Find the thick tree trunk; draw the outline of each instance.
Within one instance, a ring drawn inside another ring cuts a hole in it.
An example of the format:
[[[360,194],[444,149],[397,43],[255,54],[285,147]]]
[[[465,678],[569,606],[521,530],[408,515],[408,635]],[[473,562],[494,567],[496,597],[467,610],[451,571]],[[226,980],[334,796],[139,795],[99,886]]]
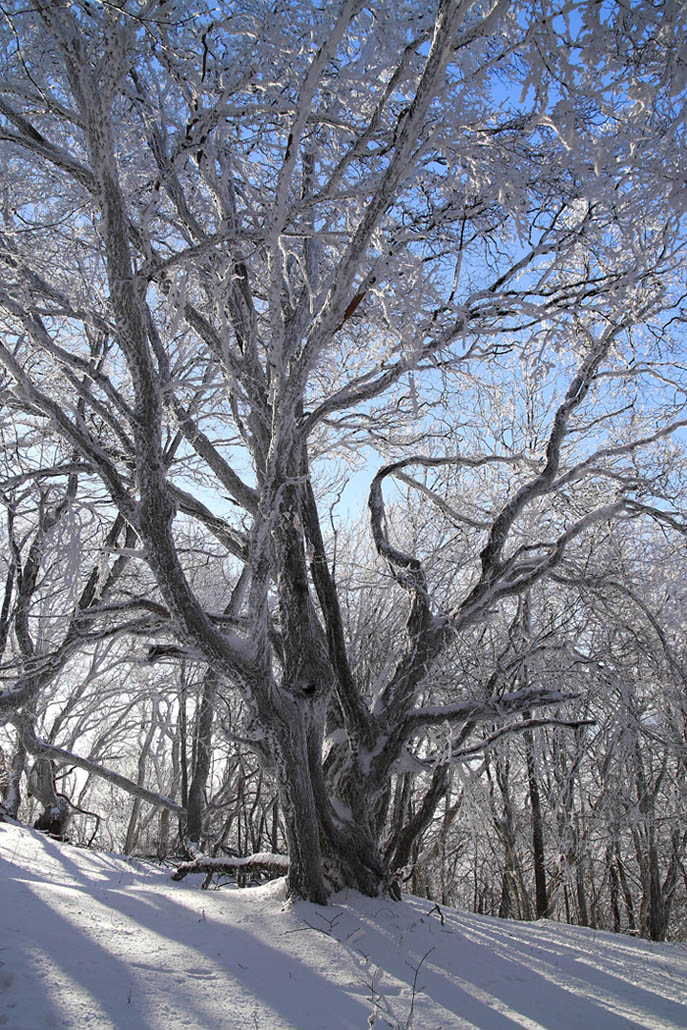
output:
[[[387,867],[382,859],[373,820],[365,809],[365,801],[367,796],[370,808],[374,807],[375,790],[366,788],[367,781],[354,766],[345,794],[348,811],[335,811],[325,791],[320,789],[318,793],[318,807],[322,829],[322,845],[324,866],[328,880],[338,889],[350,887],[366,895],[375,897],[386,889],[395,894],[395,888],[386,875]]]
[[[299,727],[295,727],[291,739],[280,743],[277,764],[280,803],[283,810],[289,860],[288,887],[289,896],[303,898],[318,904],[327,905],[328,892],[324,877],[319,821],[308,766],[304,735],[298,733]]]
[[[334,810],[324,783],[318,743],[308,746],[308,735],[302,720],[289,726],[287,740],[277,743],[277,775],[279,786],[279,799],[285,826],[289,859],[288,890],[289,896],[305,898],[319,904],[327,904],[328,893],[350,887],[370,896],[376,896],[385,889],[385,869],[368,822],[354,811],[362,797],[355,799],[348,812]]]
[[[3,805],[8,814],[14,818],[18,818],[18,813],[21,802],[21,778],[25,770],[27,754],[27,750],[22,739],[18,737],[13,755],[7,771],[7,781],[4,792]]]
[[[54,771],[51,761],[46,758],[38,758],[33,767],[30,776],[30,787],[33,794],[43,806],[43,810],[34,824],[34,828],[64,840],[71,815],[71,807],[67,797],[56,792],[54,782]]]

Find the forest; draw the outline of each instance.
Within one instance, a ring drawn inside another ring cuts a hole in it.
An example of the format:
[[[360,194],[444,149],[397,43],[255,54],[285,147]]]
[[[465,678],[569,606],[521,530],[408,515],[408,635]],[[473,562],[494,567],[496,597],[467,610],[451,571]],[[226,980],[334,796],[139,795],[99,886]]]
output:
[[[527,920],[546,918],[658,940],[687,940],[687,517],[686,217],[687,7],[669,0],[378,0],[216,0],[4,0],[0,23],[0,815],[86,847],[154,858],[178,870],[248,884],[286,873],[289,897],[322,904],[341,887],[397,899],[403,891],[478,913]]]

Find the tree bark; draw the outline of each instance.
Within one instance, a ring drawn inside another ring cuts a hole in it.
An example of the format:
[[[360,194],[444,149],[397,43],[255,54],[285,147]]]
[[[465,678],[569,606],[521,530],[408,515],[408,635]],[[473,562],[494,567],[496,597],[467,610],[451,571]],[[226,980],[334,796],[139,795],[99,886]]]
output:
[[[71,807],[68,799],[65,795],[56,793],[52,761],[44,757],[38,757],[35,762],[30,772],[29,781],[31,792],[42,805],[43,810],[34,823],[34,828],[47,833],[59,839],[65,839],[71,815]]]
[[[549,904],[547,893],[544,840],[544,825],[534,752],[532,733],[528,732],[525,735],[525,748],[530,805],[535,892],[535,918],[539,919],[548,916]],[[531,712],[524,712],[523,719],[531,718]]]
[[[138,787],[144,787],[145,781],[146,764],[156,729],[156,718],[157,705],[153,703],[150,715],[150,723],[138,756],[137,769],[137,778],[136,782]],[[136,845],[138,836],[138,820],[142,801],[139,796],[135,796],[133,802],[124,845],[124,853],[128,855],[132,853]]]
[[[7,771],[7,781],[2,804],[10,816],[17,819],[21,800],[21,778],[25,771],[27,755],[27,750],[20,735],[18,735],[10,764]]]
[[[205,800],[205,791],[210,768],[212,752],[212,732],[214,713],[214,703],[217,684],[217,677],[213,670],[207,670],[204,676],[201,696],[194,727],[192,775],[188,787],[187,814],[187,834],[189,839],[195,843],[199,843],[202,835]]]

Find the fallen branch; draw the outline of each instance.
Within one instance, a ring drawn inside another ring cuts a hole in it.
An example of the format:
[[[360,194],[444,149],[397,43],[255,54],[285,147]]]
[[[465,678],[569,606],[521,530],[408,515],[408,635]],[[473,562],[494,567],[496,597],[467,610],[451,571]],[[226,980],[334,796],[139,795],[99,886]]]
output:
[[[234,858],[226,856],[219,858],[200,857],[191,861],[181,863],[172,875],[172,880],[179,881],[190,873],[233,873],[239,870],[243,872],[266,872],[287,874],[289,865],[288,856],[272,853],[262,852],[243,857]]]

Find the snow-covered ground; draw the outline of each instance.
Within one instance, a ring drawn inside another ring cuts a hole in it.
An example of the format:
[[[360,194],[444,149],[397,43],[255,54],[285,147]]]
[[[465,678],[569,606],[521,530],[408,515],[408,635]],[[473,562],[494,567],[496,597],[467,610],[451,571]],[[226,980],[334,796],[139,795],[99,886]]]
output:
[[[344,892],[327,909],[308,904],[285,905],[283,881],[248,890],[200,891],[198,876],[175,884],[166,870],[61,844],[31,830],[0,823],[0,1027],[18,1030],[65,1026],[74,1030],[176,1030],[183,1027],[225,1030],[358,1030],[412,1027],[416,1030],[513,1030],[619,1030],[623,1028],[687,1028],[687,946],[658,944],[542,921],[531,925],[486,918],[434,907],[426,900],[409,898],[397,904]]]

